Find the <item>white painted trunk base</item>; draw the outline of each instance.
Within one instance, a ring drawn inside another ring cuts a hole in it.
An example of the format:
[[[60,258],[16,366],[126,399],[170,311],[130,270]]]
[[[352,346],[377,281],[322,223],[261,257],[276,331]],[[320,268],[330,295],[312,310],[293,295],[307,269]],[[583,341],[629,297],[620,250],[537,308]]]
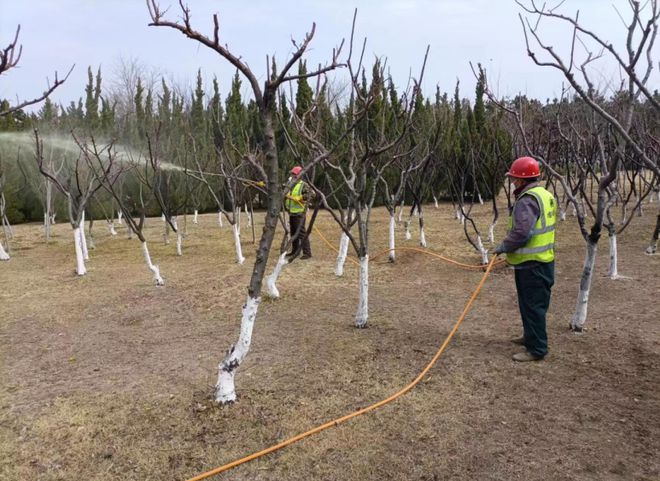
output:
[[[435,195],[433,196],[434,204],[434,208],[436,209],[440,208],[439,207],[438,201]]]
[[[368,268],[368,264],[369,256],[367,255],[360,259],[359,278],[359,298],[355,321],[355,327],[359,328],[363,328],[367,327],[368,321],[368,289],[369,285]]]
[[[85,219],[85,215],[83,211],[80,225],[82,226],[80,229],[80,235],[79,239],[82,251],[83,258],[85,261],[89,260],[89,254],[88,252],[86,236],[84,230]]]
[[[117,221],[118,225],[122,225],[123,223],[123,214],[121,210],[117,212]]]
[[[494,232],[497,222],[494,222],[490,224],[488,232],[488,242],[492,244],[496,243],[495,242],[495,239]]]
[[[482,204],[483,206],[484,202],[483,199],[480,193],[478,193],[478,200],[481,206]]]
[[[84,237],[84,233],[83,235],[79,226],[73,229],[74,243],[76,259],[76,271],[77,275],[82,276],[86,274],[86,270],[82,248],[82,242],[81,237]]]
[[[112,221],[108,221],[107,224],[111,236],[116,236],[117,234],[114,224]]]
[[[575,312],[571,320],[571,327],[573,330],[580,331],[582,330],[586,321],[588,307],[588,303],[596,256],[597,250],[597,244],[587,243],[587,249],[580,285]]]
[[[198,224],[198,209],[195,209],[194,212],[194,214],[192,222],[194,224]]]
[[[420,227],[420,235],[419,239],[420,245],[421,247],[426,248],[427,246],[424,229],[423,227]]]
[[[252,222],[251,221],[251,217],[248,210],[247,204],[244,205],[245,215],[247,219],[247,227],[251,227]]]
[[[477,246],[480,253],[482,257],[482,264],[486,265],[487,264],[489,263],[488,255],[488,251],[484,246],[482,240],[480,236],[477,236]]]
[[[176,251],[176,255],[178,256],[182,256],[182,249],[183,237],[182,233],[179,231],[177,232]]]
[[[343,270],[348,251],[349,239],[345,232],[342,231],[339,248],[338,256],[336,261],[335,274],[338,278],[339,277],[343,276]]]
[[[223,226],[223,214],[222,212],[218,212],[218,224],[221,229]]]
[[[402,202],[400,206],[398,217],[398,221],[399,223],[402,222],[402,218],[404,207],[404,202]]]
[[[245,258],[242,254],[242,251],[240,239],[240,234],[239,227],[236,222],[232,227],[235,245],[236,255],[236,262],[240,265],[244,264]]]
[[[396,258],[395,245],[395,220],[394,213],[390,213],[389,232],[389,262],[395,262]]]
[[[404,222],[405,230],[405,240],[410,240],[412,236],[411,237],[410,228],[410,222],[409,220]]]
[[[246,356],[250,347],[252,334],[260,300],[260,298],[252,298],[248,296],[247,300],[242,310],[242,315],[239,339],[236,345],[231,346],[225,358],[218,366],[218,378],[215,388],[215,401],[222,404],[233,403],[236,399],[236,395],[234,379],[236,370],[240,365]]]
[[[160,274],[159,267],[153,264],[151,260],[148,248],[146,242],[142,242],[142,249],[147,266],[153,274],[153,278],[155,285],[159,286],[163,286],[165,283],[163,279]]]
[[[267,290],[266,295],[273,299],[279,299],[280,295],[279,291],[276,286],[276,283],[279,277],[284,266],[288,264],[286,257],[286,251],[279,256],[279,257],[275,267],[272,274],[266,278],[266,284]]]
[[[10,260],[10,256],[9,255],[5,250],[2,244],[2,242],[0,242],[0,261],[6,261]]]

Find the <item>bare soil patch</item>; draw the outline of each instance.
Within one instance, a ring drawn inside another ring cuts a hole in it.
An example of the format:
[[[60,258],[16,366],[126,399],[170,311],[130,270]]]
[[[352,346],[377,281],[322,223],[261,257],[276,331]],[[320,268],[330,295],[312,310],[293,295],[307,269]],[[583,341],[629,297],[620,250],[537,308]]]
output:
[[[87,277],[75,277],[71,228],[65,224],[55,226],[54,241],[46,245],[39,225],[16,226],[12,261],[0,264],[0,480],[182,480],[269,445],[389,395],[413,379],[438,348],[479,280],[480,272],[465,271],[417,253],[401,252],[393,265],[382,256],[370,265],[370,328],[358,331],[351,326],[357,302],[357,267],[347,262],[344,278],[333,276],[335,254],[313,236],[314,258],[287,266],[278,284],[283,299],[261,302],[250,353],[237,378],[239,402],[231,407],[217,407],[210,398],[218,364],[230,343],[235,341],[254,256],[249,229],[243,229],[245,266],[235,265],[230,228],[218,229],[215,215],[200,216],[200,225],[188,225],[183,257],[160,241],[161,221],[151,218],[147,232],[154,262],[159,265],[168,285],[160,289],[152,285],[137,240],[127,240],[125,228],[114,239],[99,225]],[[493,274],[450,347],[422,384],[396,403],[225,474],[221,479],[250,480],[515,480],[660,480],[660,325],[658,321],[659,257],[642,254],[656,218],[650,213],[636,220],[619,239],[621,273],[632,279],[607,280],[607,238],[602,239],[590,304],[587,333],[568,332],[585,249],[573,219],[560,224],[556,282],[549,318],[550,356],[542,363],[515,364],[509,357],[517,348],[508,340],[521,332],[512,272],[503,268]],[[480,257],[469,247],[448,206],[425,208],[427,239],[432,250],[464,262],[477,263]],[[387,214],[378,209],[371,228],[373,253],[387,246]],[[320,214],[317,226],[336,245],[340,234],[327,214]],[[489,216],[485,205],[477,217],[485,232]],[[398,246],[416,246],[416,240],[405,242],[399,229]]]

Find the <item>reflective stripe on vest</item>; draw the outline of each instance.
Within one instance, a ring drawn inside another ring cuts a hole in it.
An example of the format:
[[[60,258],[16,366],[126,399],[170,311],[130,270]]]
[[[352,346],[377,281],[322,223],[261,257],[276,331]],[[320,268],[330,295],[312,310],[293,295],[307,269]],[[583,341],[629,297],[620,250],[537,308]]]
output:
[[[531,232],[532,236],[524,246],[511,253],[507,253],[507,263],[515,265],[530,261],[535,261],[547,263],[554,260],[554,246],[556,211],[556,202],[552,194],[542,187],[538,186],[526,191],[521,195],[530,195],[534,197],[539,205],[540,213],[538,218]],[[513,214],[509,218],[509,230],[513,229]]]
[[[297,183],[290,192],[288,196],[291,198],[286,198],[286,206],[289,213],[294,214],[298,214],[304,212],[305,208],[303,202],[302,189],[303,191],[303,182],[302,180]]]

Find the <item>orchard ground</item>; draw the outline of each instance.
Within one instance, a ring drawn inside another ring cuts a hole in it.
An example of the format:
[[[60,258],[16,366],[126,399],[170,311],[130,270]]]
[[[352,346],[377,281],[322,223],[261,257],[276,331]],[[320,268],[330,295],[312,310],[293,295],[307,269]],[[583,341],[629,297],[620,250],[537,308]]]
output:
[[[417,253],[401,251],[392,265],[384,255],[370,264],[370,328],[357,331],[352,325],[358,295],[356,266],[347,261],[343,279],[334,277],[335,254],[313,235],[313,259],[287,265],[278,283],[282,299],[261,302],[249,355],[237,374],[238,403],[224,408],[211,400],[218,364],[236,337],[254,255],[249,227],[242,230],[245,265],[235,265],[231,229],[217,227],[215,214],[201,216],[199,225],[188,224],[183,257],[176,257],[174,244],[162,245],[160,219],[148,219],[147,235],[154,263],[159,264],[167,286],[153,287],[137,240],[127,240],[125,226],[112,238],[102,222],[95,223],[96,243],[84,278],[75,277],[71,226],[56,224],[52,243],[45,245],[41,225],[16,225],[11,261],[0,263],[0,480],[182,480],[255,451],[385,397],[411,381],[434,354],[478,282],[481,272],[465,271]],[[658,321],[659,257],[643,254],[655,223],[655,203],[619,237],[620,273],[631,278],[614,281],[604,277],[607,267],[607,237],[601,240],[585,333],[575,334],[567,329],[576,298],[585,248],[573,218],[559,224],[556,279],[548,322],[551,355],[543,362],[516,364],[509,358],[518,348],[508,341],[521,333],[512,271],[502,267],[492,274],[463,326],[428,377],[408,395],[388,406],[221,475],[218,479],[247,480],[660,480],[660,326]],[[468,245],[447,204],[437,209],[426,206],[426,236],[431,250],[468,263],[478,263],[481,257]],[[372,253],[387,247],[387,212],[377,209],[370,229]],[[337,246],[340,232],[327,213],[321,213],[316,226]],[[486,233],[490,207],[478,207],[477,221]],[[405,242],[399,226],[397,246],[417,246],[416,239]],[[277,238],[269,262],[273,266],[279,244]],[[501,240],[505,220],[496,231]],[[259,236],[262,216],[256,217]]]

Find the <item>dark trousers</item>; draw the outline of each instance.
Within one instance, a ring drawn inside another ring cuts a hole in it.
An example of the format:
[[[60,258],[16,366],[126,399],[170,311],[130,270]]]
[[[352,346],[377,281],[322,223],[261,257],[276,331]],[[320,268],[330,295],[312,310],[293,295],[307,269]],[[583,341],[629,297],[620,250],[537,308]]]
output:
[[[307,234],[305,223],[306,217],[305,213],[300,214],[289,214],[290,235],[293,237],[291,253],[295,256],[299,255],[301,248],[304,255],[308,257],[312,255],[310,243]]]
[[[533,267],[515,270],[515,281],[517,290],[519,307],[522,320],[526,348],[533,356],[544,357],[548,351],[548,345],[546,327],[546,314],[550,303],[551,289],[554,283],[554,262],[542,263]]]

